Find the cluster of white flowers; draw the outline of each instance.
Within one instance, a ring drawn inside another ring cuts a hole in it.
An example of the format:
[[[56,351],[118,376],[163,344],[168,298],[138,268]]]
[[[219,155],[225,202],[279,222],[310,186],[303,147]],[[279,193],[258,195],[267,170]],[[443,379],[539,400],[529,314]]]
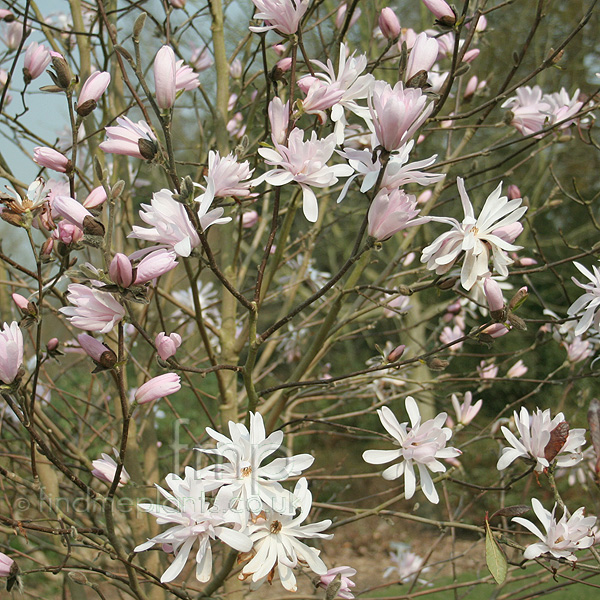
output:
[[[175,558],[161,578],[161,582],[170,582],[180,575],[196,542],[199,546],[195,556],[197,580],[207,582],[212,574],[212,558],[211,541],[218,539],[244,555],[240,558],[247,561],[240,574],[241,579],[249,578],[254,589],[273,578],[276,570],[285,589],[296,592],[295,566],[305,565],[319,575],[326,575],[327,568],[316,549],[305,544],[301,539],[329,539],[333,536],[322,532],[331,525],[330,519],[303,525],[311,511],[312,497],[306,478],[300,477],[292,491],[284,488],[281,484],[290,477],[298,476],[313,463],[314,458],[307,454],[279,457],[264,465],[264,461],[279,450],[283,441],[283,432],[276,431],[267,436],[262,416],[258,413],[250,413],[250,429],[240,423],[229,422],[230,438],[210,428],[206,431],[216,442],[216,449],[198,449],[206,455],[220,457],[223,461],[198,470],[186,466],[184,480],[172,473],[166,479],[170,492],[158,486],[158,490],[174,507],[140,503],[139,508],[155,516],[159,524],[173,524],[171,528],[134,548],[137,553],[160,543],[163,550],[175,554]]]

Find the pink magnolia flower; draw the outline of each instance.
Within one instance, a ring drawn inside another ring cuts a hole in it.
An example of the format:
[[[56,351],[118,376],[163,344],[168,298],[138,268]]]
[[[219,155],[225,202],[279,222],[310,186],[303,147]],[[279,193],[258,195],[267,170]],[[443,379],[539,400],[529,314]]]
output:
[[[573,364],[584,360],[593,354],[593,347],[588,340],[582,340],[581,336],[576,336],[571,343],[563,342],[563,345],[567,352],[567,360]]]
[[[153,378],[148,381],[138,388],[135,394],[135,398],[138,404],[144,404],[164,397],[173,394],[181,389],[180,376],[174,373],[167,373]]]
[[[190,63],[197,72],[203,71],[211,67],[214,62],[208,50],[209,49],[205,47],[201,49],[197,48],[194,49],[191,56]]]
[[[175,252],[164,249],[160,249],[152,252],[143,258],[138,264],[135,271],[135,278],[134,283],[138,285],[145,283],[158,278],[173,269],[178,265]]]
[[[11,384],[15,379],[23,362],[23,336],[17,322],[13,321],[10,325],[4,322],[0,335],[0,381],[6,384]]]
[[[33,160],[39,165],[59,172],[64,173],[71,169],[72,167],[70,160],[65,156],[52,148],[46,147],[35,147],[34,149]]]
[[[502,104],[502,108],[508,108],[513,115],[511,123],[518,131],[524,135],[529,135],[537,132],[544,128],[550,118],[551,105],[543,97],[542,89],[537,85],[532,88],[528,86],[519,87],[516,91],[516,96],[508,99]]]
[[[274,29],[283,34],[288,35],[296,33],[298,29],[300,21],[306,12],[309,4],[308,0],[252,0],[258,12],[254,13],[254,18],[268,22],[268,25],[258,27],[250,26],[250,30],[258,33]]]
[[[177,91],[182,90],[190,91],[199,87],[200,83],[198,75],[190,66],[184,64],[183,60],[176,61],[175,86]]]
[[[336,143],[334,133],[323,139],[317,139],[317,134],[313,131],[310,140],[303,141],[304,132],[300,129],[296,128],[290,133],[287,146],[276,142],[275,149],[267,148],[261,148],[257,151],[265,160],[266,164],[278,167],[265,173],[255,180],[255,184],[265,181],[275,186],[280,186],[295,181],[301,186],[303,194],[303,209],[305,217],[312,222],[316,222],[318,217],[318,206],[317,199],[312,187],[324,188],[333,185],[338,182],[338,177],[348,176],[352,174],[352,168],[347,165],[326,165],[333,153]]]
[[[97,102],[107,89],[111,79],[110,73],[96,71],[86,80],[81,89],[78,100],[78,108],[85,103],[90,101]]]
[[[148,125],[145,121],[140,121],[136,124],[126,117],[119,117],[117,120],[118,125],[105,128],[108,139],[99,145],[100,149],[107,153],[111,153],[130,156],[135,158],[144,159],[152,159],[156,153],[156,137]]]
[[[171,248],[180,256],[188,257],[192,250],[200,244],[200,239],[189,218],[183,204],[173,199],[173,193],[167,188],[153,194],[150,205],[141,204],[140,216],[145,223],[149,224],[152,228],[145,228],[137,226],[132,227],[133,231],[127,237],[151,241]],[[219,208],[203,213],[199,212],[200,223],[203,231],[213,224],[220,224],[230,222],[231,218],[221,218],[224,208]],[[201,205],[201,209],[209,208]]]
[[[159,107],[164,110],[172,107],[175,101],[176,93],[176,61],[174,52],[171,46],[163,45],[156,55],[153,67],[155,86],[156,101]]]
[[[417,36],[408,58],[405,74],[405,81],[409,81],[412,77],[421,71],[429,71],[436,61],[439,47],[436,39],[428,36],[424,31]]]
[[[43,74],[51,61],[51,55],[45,46],[34,41],[28,47],[24,59],[24,69],[23,69],[25,81],[27,83]]]
[[[188,0],[169,0],[170,4],[174,7],[172,8],[181,9],[185,8],[186,2]]]
[[[496,379],[498,372],[498,367],[492,362],[488,362],[483,359],[476,368],[478,375],[481,379]]]
[[[8,577],[14,575],[15,571],[17,570],[15,561],[5,554],[0,552],[0,577]]]
[[[565,122],[560,125],[559,129],[565,129],[572,125],[574,121],[573,117],[580,111],[584,103],[579,100],[580,89],[575,91],[571,98],[563,87],[560,92],[549,94],[545,94],[543,98],[550,106],[551,120],[552,123]]]
[[[482,405],[482,399],[479,400],[472,406],[472,393],[468,390],[464,395],[464,400],[462,404],[459,401],[456,395],[452,394],[451,398],[457,419],[457,422],[466,426],[473,420],[480,410]]]
[[[405,88],[402,82],[397,82],[393,89],[389,84],[382,81],[376,81],[369,97],[369,107],[373,123],[374,130],[380,145],[390,152],[396,151],[404,144],[413,137],[418,128],[423,124],[433,109],[433,102],[427,103],[427,97],[422,93],[421,89]]]
[[[237,198],[246,198],[251,195],[250,188],[254,183],[249,180],[254,170],[250,169],[249,162],[238,163],[236,156],[232,153],[222,158],[219,153],[211,150],[208,157],[208,172],[205,177],[207,185],[203,194],[194,199],[207,209],[216,197],[226,197],[233,196]]]
[[[338,8],[336,14],[335,25],[337,29],[341,29],[345,23],[346,17],[347,7],[347,3],[342,3]],[[348,26],[349,28],[353,26],[357,21],[360,17],[362,13],[360,7],[356,7],[353,13]]]
[[[18,21],[14,21],[5,26],[3,33],[3,40],[5,44],[9,50],[14,50],[18,48],[20,44],[23,37],[25,28],[23,24]]]
[[[520,358],[515,364],[511,366],[506,375],[509,378],[517,378],[522,376],[527,373],[528,369]]]
[[[388,7],[384,7],[379,16],[378,23],[380,30],[384,37],[390,40],[394,40],[400,36],[401,28],[398,18],[392,9]]]
[[[572,281],[586,292],[576,300],[567,310],[567,314],[572,317],[574,316],[581,317],[578,322],[574,330],[575,336],[580,336],[592,327],[598,329],[600,321],[600,313],[597,312],[600,305],[600,270],[594,265],[592,266],[593,272],[591,272],[585,267],[577,262],[573,262],[574,266],[586,277],[589,279],[590,283],[582,283],[572,276]]]
[[[418,466],[422,490],[429,501],[436,504],[440,501],[429,471],[437,473],[446,471],[446,466],[437,459],[454,458],[462,453],[454,447],[445,447],[452,434],[452,430],[443,426],[447,417],[447,413],[440,413],[433,419],[421,423],[421,417],[417,404],[411,396],[406,398],[405,404],[411,423],[411,429],[406,422],[400,424],[390,409],[385,406],[377,411],[382,424],[386,430],[396,441],[400,448],[396,450],[368,450],[363,453],[363,459],[370,464],[384,464],[399,458],[403,461],[385,469],[382,474],[384,479],[393,480],[404,475],[406,500],[412,498],[416,490],[416,477],[414,463]]]
[[[103,453],[101,455],[102,458],[92,461],[92,475],[97,478],[111,485],[115,477],[117,469],[117,464],[113,458],[107,454]],[[119,482],[117,487],[121,487],[127,484],[130,480],[130,476],[123,466],[120,475]]]
[[[545,535],[533,522],[521,517],[513,517],[512,521],[521,525],[538,537],[541,541],[528,546],[524,553],[524,558],[533,559],[543,554],[548,554],[557,559],[565,559],[574,564],[577,559],[573,553],[574,551],[591,547],[596,542],[593,528],[596,522],[596,516],[584,517],[584,507],[579,508],[569,517],[565,506],[563,517],[557,522],[555,516],[556,504],[551,512],[547,511],[535,497],[532,501],[533,510],[545,529]]]
[[[490,313],[501,313],[505,306],[502,289],[497,281],[491,277],[485,277],[483,283],[484,291]]]
[[[505,252],[519,249],[522,247],[510,244],[494,234],[495,230],[515,223],[526,211],[528,207],[521,207],[521,199],[509,201],[501,193],[502,182],[488,197],[478,218],[474,217],[474,210],[466,191],[463,179],[459,177],[457,183],[464,213],[464,217],[461,223],[452,218],[436,219],[452,225],[452,230],[441,235],[422,251],[421,262],[427,263],[427,268],[441,274],[448,272],[464,251],[465,255],[461,272],[461,284],[466,291],[471,289],[479,277],[483,277],[489,270],[489,255],[491,249],[493,264],[498,273],[503,276],[508,276],[507,265],[514,263]]]
[[[268,109],[268,113],[271,130],[271,138],[274,144],[285,144],[287,137],[287,133],[289,118],[289,101],[283,104],[280,98],[276,96],[269,104]]]
[[[82,229],[76,225],[65,220],[61,220],[52,232],[52,237],[66,245],[79,242],[83,237],[84,234]]]
[[[251,228],[257,223],[259,218],[258,214],[255,210],[251,210],[243,213],[241,217],[242,223],[242,228]]]
[[[349,578],[356,575],[356,571],[354,568],[347,566],[341,566],[335,568],[329,569],[325,574],[320,576],[318,587],[325,589],[339,576],[340,587],[335,596],[349,600],[355,598],[350,589],[357,585]]]
[[[344,95],[344,90],[340,90],[336,85],[329,85],[318,79],[308,76],[302,79],[307,82],[309,78],[312,80],[306,91],[306,97],[300,101],[303,113],[318,115],[323,123],[326,121],[326,115],[324,111],[332,107],[340,102]]]
[[[175,355],[177,348],[182,344],[182,339],[180,335],[176,333],[173,333],[167,336],[165,332],[160,332],[156,337],[155,342],[156,348],[159,355],[162,360],[165,361],[169,358]]]
[[[125,309],[110,293],[87,287],[81,284],[70,284],[68,288],[68,300],[75,306],[70,306],[59,309],[71,322],[74,326],[85,330],[106,333],[110,332],[117,323],[122,320],[125,315]]]
[[[448,348],[452,352],[458,352],[462,347],[465,341],[457,341],[464,337],[465,333],[463,328],[459,324],[455,324],[453,327],[445,326],[440,334],[440,342],[445,345],[448,344],[453,344]]]
[[[415,218],[420,211],[416,207],[416,196],[406,194],[403,190],[397,189],[390,191],[382,189],[373,200],[368,211],[368,235],[380,241],[386,240],[396,233],[406,228],[430,221],[428,217],[420,218]]]
[[[395,575],[400,583],[409,583],[414,580],[418,573],[423,573],[429,570],[427,567],[423,568],[425,561],[422,557],[411,551],[409,546],[405,544],[391,542],[391,545],[396,547],[395,551],[389,553],[390,560],[393,564],[384,571],[383,576],[385,578]],[[419,583],[427,583],[426,581],[419,579]]]
[[[558,467],[570,467],[580,462],[583,458],[581,448],[585,443],[585,429],[574,429],[569,431],[568,426],[564,428],[562,423],[566,424],[563,413],[558,413],[552,420],[550,409],[542,410],[538,408],[535,413],[529,414],[526,408],[522,407],[519,414],[514,411],[514,423],[521,438],[517,438],[506,426],[501,428],[504,435],[511,447],[503,448],[501,456],[497,464],[498,471],[506,468],[519,457],[535,461],[535,470],[540,472],[549,467],[551,462],[555,460]]]

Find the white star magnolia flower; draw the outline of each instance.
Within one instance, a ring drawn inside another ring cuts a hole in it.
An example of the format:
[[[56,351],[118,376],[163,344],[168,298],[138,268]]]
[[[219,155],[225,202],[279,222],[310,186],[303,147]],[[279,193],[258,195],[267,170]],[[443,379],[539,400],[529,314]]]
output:
[[[368,107],[362,107],[355,101],[367,98],[375,80],[372,74],[361,75],[366,68],[368,63],[367,55],[360,55],[355,57],[355,53],[348,57],[348,50],[343,42],[340,46],[339,63],[337,76],[332,62],[328,59],[326,65],[318,60],[311,60],[311,62],[321,68],[324,72],[314,74],[328,84],[335,87],[343,92],[341,99],[332,106],[331,118],[335,125],[334,130],[338,144],[343,143],[345,125],[347,124],[344,113],[344,108],[370,122],[370,113]]]
[[[127,237],[147,240],[171,248],[179,255],[186,257],[190,255],[193,248],[200,244],[200,239],[186,212],[184,205],[173,198],[173,193],[166,188],[154,193],[150,205],[142,204],[139,213],[143,221],[152,226],[150,229],[137,226],[132,226],[132,232]],[[199,221],[203,232],[212,224],[223,224],[232,220],[228,217],[222,218],[223,208],[218,208],[208,211],[210,203],[202,203],[198,212]]]
[[[506,468],[515,460],[520,457],[533,459],[536,463],[535,470],[540,472],[556,459],[557,467],[569,467],[579,463],[582,459],[581,446],[585,445],[585,429],[577,429],[569,430],[565,428],[562,434],[557,427],[565,421],[563,413],[558,413],[552,420],[550,409],[542,410],[538,408],[535,413],[530,416],[526,408],[522,407],[519,414],[514,411],[514,421],[520,436],[519,440],[505,425],[501,429],[506,439],[513,447],[503,448],[502,454],[497,464],[497,469],[502,470]],[[567,430],[569,434],[563,439]]]
[[[266,436],[263,419],[261,413],[250,413],[250,431],[242,424],[229,421],[229,428],[231,439],[208,427],[205,431],[218,442],[216,449],[197,449],[204,453],[223,457],[228,463],[212,465],[202,470],[205,481],[213,483],[213,488],[220,487],[218,496],[227,495],[232,501],[231,507],[241,511],[247,521],[251,514],[258,515],[265,506],[286,514],[293,514],[295,506],[292,494],[281,486],[280,482],[291,476],[297,476],[314,462],[314,457],[308,454],[277,458],[265,466],[261,466],[262,461],[278,450],[283,442],[283,432],[279,430]]]
[[[174,474],[169,474],[165,479],[173,494],[157,485],[159,492],[177,508],[151,504],[138,504],[139,508],[155,516],[158,524],[171,523],[173,527],[137,546],[133,551],[138,552],[146,550],[159,543],[177,556],[161,577],[161,582],[166,583],[174,580],[184,568],[194,543],[199,541],[199,547],[195,557],[196,563],[196,578],[202,582],[209,581],[212,571],[212,559],[211,540],[218,538],[239,552],[249,552],[252,547],[252,540],[244,533],[225,526],[230,523],[239,528],[240,524],[236,520],[236,515],[229,511],[227,503],[216,499],[212,507],[205,499],[205,492],[215,488],[204,484],[201,473],[190,467],[186,467],[184,480]]]
[[[556,504],[551,512],[547,511],[537,499],[532,499],[533,510],[545,529],[545,534],[532,522],[521,517],[513,517],[513,521],[523,526],[538,537],[541,541],[528,546],[524,553],[524,558],[531,559],[547,553],[558,559],[562,558],[575,563],[577,559],[572,552],[590,547],[594,544],[595,538],[592,528],[596,521],[596,517],[584,517],[584,507],[580,507],[571,517],[567,518],[567,512],[566,508],[561,519],[557,522],[554,515],[556,508]]]
[[[279,186],[295,181],[301,186],[303,194],[303,209],[305,217],[311,222],[316,222],[318,217],[318,206],[317,199],[312,187],[323,188],[336,184],[339,177],[350,176],[354,171],[348,164],[341,164],[328,166],[327,162],[331,159],[336,144],[335,135],[331,134],[323,139],[317,139],[317,133],[313,131],[310,140],[303,141],[304,131],[296,127],[289,135],[287,146],[275,142],[275,149],[261,147],[258,151],[267,164],[278,167],[265,173],[255,180],[254,185],[266,180],[270,185]]]
[[[467,194],[463,179],[458,177],[457,184],[464,212],[464,219],[459,223],[455,218],[445,218],[435,217],[431,219],[451,224],[453,229],[441,235],[423,250],[421,262],[427,263],[427,268],[434,271],[439,275],[448,272],[464,251],[465,255],[461,272],[461,284],[465,290],[470,290],[478,279],[489,272],[489,255],[491,249],[493,264],[498,273],[503,276],[508,276],[507,266],[515,262],[506,255],[506,251],[516,251],[523,247],[508,243],[493,232],[516,222],[526,213],[527,207],[521,207],[522,199],[508,200],[506,196],[501,196],[502,183],[489,195],[479,216],[475,219],[473,207]]]
[[[406,164],[415,142],[411,140],[399,149],[397,154],[392,155],[387,165],[380,187],[391,190],[402,187],[411,183],[417,183],[423,186],[431,185],[443,179],[446,175],[425,172],[418,169],[430,166],[436,162],[437,154],[426,159]],[[373,160],[373,153],[370,149],[359,150],[346,147],[343,152],[337,151],[340,155],[347,159],[350,165],[357,172],[348,179],[337,200],[338,204],[343,200],[352,181],[359,175],[365,175],[360,190],[363,194],[374,186],[378,178],[381,167],[379,159]],[[371,144],[377,145],[377,139],[372,135]]]
[[[567,313],[570,316],[578,316],[583,312],[580,319],[577,324],[574,331],[575,336],[579,336],[586,332],[593,325],[594,329],[598,329],[600,320],[600,314],[597,312],[600,305],[600,271],[596,266],[592,266],[593,273],[578,262],[574,262],[575,267],[590,280],[590,283],[582,283],[573,277],[572,281],[586,292],[581,296],[568,308]]]
[[[445,446],[452,435],[452,430],[443,426],[447,418],[447,413],[440,413],[433,419],[421,423],[421,417],[417,404],[410,395],[405,401],[412,428],[407,428],[408,422],[400,423],[389,408],[383,407],[377,411],[382,424],[389,434],[396,440],[400,447],[396,450],[368,450],[363,453],[363,459],[370,464],[384,464],[399,458],[404,460],[387,468],[382,473],[383,478],[389,480],[397,479],[404,474],[406,499],[412,498],[416,490],[416,477],[414,463],[418,466],[422,490],[429,501],[436,504],[440,501],[429,471],[436,473],[447,471],[445,465],[436,459],[454,458],[462,453],[459,449]]]
[[[254,544],[254,556],[242,569],[241,579],[251,575],[254,589],[260,586],[267,579],[271,580],[276,565],[283,588],[294,593],[297,589],[296,579],[292,570],[300,563],[305,564],[318,575],[323,575],[328,572],[326,566],[319,556],[319,551],[304,544],[297,538],[312,538],[331,539],[334,535],[321,533],[331,525],[331,520],[327,519],[317,523],[302,525],[308,516],[312,503],[312,497],[305,478],[301,478],[295,486],[294,495],[301,512],[297,517],[268,510],[248,526],[248,532]]]

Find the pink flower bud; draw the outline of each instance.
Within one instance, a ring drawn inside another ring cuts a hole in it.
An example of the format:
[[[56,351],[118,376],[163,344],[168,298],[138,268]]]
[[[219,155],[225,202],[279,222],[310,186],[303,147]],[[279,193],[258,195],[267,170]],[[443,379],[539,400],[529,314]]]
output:
[[[509,378],[517,378],[522,376],[527,373],[528,369],[524,364],[522,360],[518,360],[507,372],[506,376]]]
[[[424,204],[428,202],[432,196],[433,194],[431,190],[424,190],[417,198],[417,204]]]
[[[116,474],[117,468],[117,464],[113,458],[102,452],[102,458],[92,461],[92,475],[109,484],[112,484]],[[121,471],[118,486],[118,488],[128,483],[131,478],[123,466]]]
[[[456,20],[456,15],[450,6],[443,0],[422,0],[424,5],[431,11],[438,21],[445,25],[450,26],[454,24]]]
[[[387,358],[389,362],[395,362],[400,359],[404,352],[406,348],[406,346],[404,345],[400,345],[395,348],[389,353]]]
[[[283,72],[285,72],[291,69],[292,63],[292,58],[290,57],[286,57],[281,59],[276,63],[276,67]]]
[[[487,26],[487,20],[485,16],[486,15],[480,15],[475,29],[476,32],[480,33],[486,30]],[[472,21],[469,21],[466,25],[467,29],[471,29],[472,23]]]
[[[86,80],[81,89],[78,100],[77,113],[84,117],[95,108],[96,104],[107,88],[111,79],[110,73],[96,71]]]
[[[347,4],[345,3],[340,5],[337,11],[336,16],[335,25],[337,29],[341,29],[345,23],[347,8]],[[348,28],[352,27],[360,17],[361,13],[361,8],[356,7],[352,15]]]
[[[282,144],[286,141],[289,116],[289,101],[283,104],[279,97],[274,97],[268,107],[268,113],[271,129],[271,136],[274,143]]]
[[[179,375],[172,373],[167,373],[151,379],[138,388],[135,394],[135,398],[138,404],[144,404],[164,397],[173,394],[181,389],[180,379]]]
[[[474,95],[477,90],[478,84],[478,78],[474,74],[469,80],[465,88],[463,96],[465,100],[469,99]]]
[[[235,58],[230,65],[229,70],[230,74],[234,79],[238,79],[241,77],[242,73],[242,64],[239,58]]]
[[[29,313],[30,303],[26,298],[21,295],[17,293],[13,293],[12,298],[18,308],[24,313]]]
[[[496,338],[501,337],[507,334],[509,330],[504,324],[500,323],[495,323],[487,327],[481,332],[495,339]]]
[[[438,43],[436,39],[428,36],[424,31],[418,35],[410,52],[407,63],[405,75],[405,80],[408,81],[421,71],[429,71],[436,61],[438,53],[439,47]]]
[[[41,248],[41,253],[42,257],[47,257],[51,256],[52,253],[54,248],[54,239],[52,238],[47,238],[45,242],[43,244]]]
[[[133,281],[133,271],[131,263],[128,257],[121,253],[116,253],[109,267],[109,276],[114,283],[124,288],[129,287]]]
[[[141,284],[155,279],[163,275],[177,266],[176,253],[165,249],[160,249],[149,254],[141,260],[136,269],[135,284]]]
[[[48,352],[52,352],[56,350],[59,346],[59,342],[58,338],[54,337],[47,341],[46,348]]]
[[[52,237],[66,245],[79,242],[83,237],[83,232],[81,228],[65,220],[58,222],[56,228],[52,232]]]
[[[111,368],[116,364],[117,358],[115,354],[111,349],[95,338],[87,334],[80,334],[77,339],[82,349],[98,364],[105,368]]]
[[[49,52],[45,46],[37,43],[38,42],[32,42],[28,47],[24,59],[24,76],[26,83],[27,83],[43,74],[45,70],[51,62],[51,57]]]
[[[41,166],[63,173],[71,170],[72,166],[70,160],[65,156],[52,148],[46,147],[35,147],[34,150],[33,160]]]
[[[10,10],[6,9],[0,9],[0,20],[11,21],[13,21],[15,17],[14,16],[14,15]]]
[[[258,213],[253,210],[242,213],[242,228],[250,228],[254,226],[258,221]]]
[[[504,308],[504,301],[502,291],[498,283],[490,277],[484,279],[484,291],[489,309],[491,313],[502,312]]]
[[[399,37],[401,29],[400,23],[397,16],[391,8],[385,6],[379,15],[378,24],[383,36],[389,40],[394,40]]]
[[[84,222],[87,217],[93,218],[92,214],[76,200],[67,196],[56,196],[52,203],[52,209],[69,222],[74,225],[83,230],[84,228]]]
[[[169,0],[170,3],[172,7],[178,9],[182,9],[184,8],[186,4],[186,0]]]
[[[165,45],[157,52],[154,62],[154,73],[156,100],[159,107],[164,110],[172,107],[174,103],[176,94],[176,61],[174,52],[171,47]]]
[[[6,322],[0,331],[0,381],[6,384],[11,384],[17,376],[23,362],[23,336],[17,322],[13,321],[9,326]]]
[[[477,47],[473,49],[469,50],[464,54],[463,58],[463,62],[466,63],[470,63],[476,58],[477,58],[480,53],[480,51]]]
[[[508,186],[507,192],[507,196],[509,200],[519,199],[523,197],[522,196],[520,190],[518,186],[514,184],[512,184]]]
[[[181,345],[182,341],[181,337],[178,333],[173,333],[167,336],[165,332],[160,332],[156,337],[155,342],[156,348],[159,355],[162,360],[165,361],[169,358],[175,355],[177,348]]]
[[[524,258],[519,258],[514,262],[515,266],[522,267],[532,266],[538,264],[538,263],[535,259],[528,257],[522,257]]]
[[[103,186],[98,186],[92,190],[85,200],[84,199],[83,205],[86,209],[90,209],[99,206],[104,203],[107,199],[106,191]]]
[[[17,570],[15,561],[5,554],[0,552],[0,577],[6,577],[13,576]]]

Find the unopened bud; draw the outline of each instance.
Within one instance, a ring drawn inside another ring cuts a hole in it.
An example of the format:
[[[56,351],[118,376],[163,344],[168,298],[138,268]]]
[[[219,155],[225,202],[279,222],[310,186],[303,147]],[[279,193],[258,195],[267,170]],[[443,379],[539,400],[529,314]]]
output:
[[[527,328],[525,321],[513,313],[511,311],[507,316],[507,320],[512,327],[519,330],[526,330]]]
[[[426,364],[429,369],[435,371],[442,371],[446,369],[449,365],[449,361],[443,359],[435,358],[431,358],[426,360]]]
[[[400,359],[404,352],[407,346],[403,345],[399,345],[390,352],[387,357],[389,362],[395,362]]]
[[[52,65],[55,71],[56,79],[55,83],[65,90],[69,89],[73,76],[71,70],[68,64],[65,59],[61,56],[52,56]]]
[[[147,160],[151,160],[155,157],[157,150],[156,144],[152,141],[141,137],[138,141],[138,148],[143,158]]]
[[[105,229],[102,223],[101,223],[92,217],[88,215],[83,219],[83,230],[85,234],[93,236],[103,237],[105,233]]]
[[[521,192],[520,191],[517,185],[513,184],[512,184],[508,186],[507,192],[507,196],[509,200],[517,199],[522,198]]]
[[[524,287],[520,288],[512,298],[509,302],[508,307],[509,312],[513,312],[519,308],[526,300],[529,294],[528,289],[525,285]]]
[[[41,247],[41,253],[42,257],[47,257],[51,256],[54,246],[54,239],[52,238],[47,238]]]
[[[138,40],[141,33],[144,27],[147,14],[143,11],[136,19],[134,23],[133,30],[133,39]]]
[[[115,365],[117,361],[117,357],[114,351],[109,349],[102,353],[97,363],[104,369],[112,369]]]
[[[90,114],[97,107],[97,103],[94,99],[90,99],[77,106],[76,111],[82,118]]]
[[[111,198],[113,199],[117,199],[122,193],[125,186],[125,182],[122,180],[118,180],[114,185],[111,190]]]
[[[69,579],[75,583],[79,584],[80,585],[86,585],[88,584],[88,580],[84,574],[80,572],[76,571],[69,571],[68,574]]]
[[[452,289],[455,285],[459,278],[455,276],[453,277],[449,277],[441,280],[437,282],[437,287],[442,290],[447,290]]]

